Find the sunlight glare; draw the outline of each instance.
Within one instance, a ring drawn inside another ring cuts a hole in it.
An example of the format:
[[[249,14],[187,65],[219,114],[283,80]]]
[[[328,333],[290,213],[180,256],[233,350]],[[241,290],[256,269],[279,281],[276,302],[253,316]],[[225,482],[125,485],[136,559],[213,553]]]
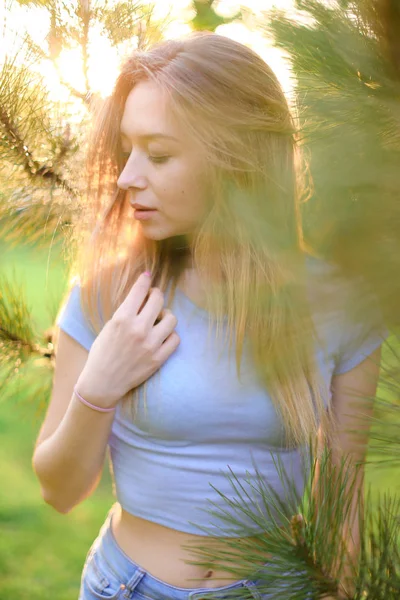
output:
[[[176,21],[170,24],[166,29],[166,38],[176,39],[184,36],[188,34],[192,31],[190,25]]]
[[[84,78],[82,67],[81,51],[77,48],[72,48],[70,49],[63,49],[59,56],[56,60],[55,63],[60,74],[63,80],[72,85],[76,90],[83,91],[85,87]]]
[[[235,22],[222,25],[217,28],[217,33],[226,36],[239,42],[249,47],[257,53],[268,65],[274,72],[278,79],[288,99],[290,99],[293,93],[293,81],[290,66],[284,54],[280,49],[273,47],[272,42],[267,39],[261,32],[249,30],[244,24]]]
[[[80,48],[63,48],[54,65],[48,60],[37,61],[36,68],[45,78],[53,97],[59,101],[67,101],[71,95],[67,88],[60,83],[60,79],[83,94],[86,89]],[[89,88],[104,97],[110,94],[120,67],[120,55],[100,30],[94,27],[90,35],[88,69]],[[217,33],[234,39],[254,49],[271,67],[278,77],[286,93],[290,95],[293,87],[291,79],[290,69],[281,51],[277,49],[257,30],[250,30],[244,23],[235,22],[217,27]],[[48,14],[43,8],[21,7],[16,4],[7,14],[7,27],[16,33],[26,30],[40,47],[47,51],[46,35],[49,27]],[[165,34],[166,38],[178,38],[190,33],[191,29],[187,21],[195,15],[190,0],[177,0],[173,3],[162,0],[154,1],[156,9],[155,18],[164,19],[168,14],[172,22],[166,27]],[[273,7],[293,11],[294,5],[293,0],[244,0],[240,3],[226,0],[221,0],[215,4],[216,11],[227,17],[242,6],[249,8],[258,14]],[[3,36],[4,46],[11,45]],[[130,47],[129,42],[126,47],[129,53]],[[142,0],[144,5],[149,0]],[[134,46],[134,40],[132,40],[132,50]]]

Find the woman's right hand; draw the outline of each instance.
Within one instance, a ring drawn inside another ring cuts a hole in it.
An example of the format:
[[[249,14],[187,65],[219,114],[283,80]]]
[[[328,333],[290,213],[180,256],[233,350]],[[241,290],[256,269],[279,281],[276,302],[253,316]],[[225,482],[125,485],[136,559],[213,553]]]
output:
[[[104,327],[93,343],[86,363],[76,385],[78,391],[86,400],[104,408],[113,407],[128,392],[141,384],[157,371],[179,345],[180,339],[174,329],[178,321],[169,309],[164,309],[164,296],[160,289],[151,287],[151,277],[144,273],[139,276],[127,296]]]

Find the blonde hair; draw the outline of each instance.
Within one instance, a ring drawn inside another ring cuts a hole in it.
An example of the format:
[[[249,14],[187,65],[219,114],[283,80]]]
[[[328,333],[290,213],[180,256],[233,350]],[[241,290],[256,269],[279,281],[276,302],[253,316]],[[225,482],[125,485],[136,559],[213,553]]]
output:
[[[230,350],[235,336],[237,373],[239,377],[244,341],[248,337],[255,366],[283,420],[289,445],[306,443],[316,436],[319,425],[325,418],[319,375],[315,366],[314,329],[306,290],[305,254],[299,208],[305,189],[300,180],[302,172],[294,122],[277,78],[262,58],[245,46],[228,38],[206,31],[181,39],[162,41],[147,51],[136,51],[124,64],[111,97],[106,100],[98,117],[90,143],[88,157],[88,189],[83,212],[73,231],[79,253],[72,270],[80,275],[83,311],[97,334],[121,303],[142,271],[149,270],[153,273],[153,284],[165,291],[168,282],[172,282],[169,307],[173,297],[177,279],[183,268],[182,258],[169,239],[155,241],[145,238],[127,208],[126,193],[116,188],[116,182],[123,165],[119,128],[126,98],[136,83],[146,80],[156,82],[167,94],[171,110],[204,147],[207,157],[207,187],[213,204],[199,228],[193,246],[193,262],[205,284],[211,322],[216,324],[216,335],[220,336],[222,319],[227,318]]]

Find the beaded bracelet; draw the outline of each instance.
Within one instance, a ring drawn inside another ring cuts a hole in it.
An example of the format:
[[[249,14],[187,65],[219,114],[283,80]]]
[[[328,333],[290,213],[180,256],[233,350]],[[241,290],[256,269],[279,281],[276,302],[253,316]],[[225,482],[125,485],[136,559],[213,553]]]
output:
[[[109,412],[115,411],[115,407],[107,408],[103,408],[92,404],[83,398],[77,391],[75,386],[73,391],[79,400],[87,406],[97,411],[106,413]]]

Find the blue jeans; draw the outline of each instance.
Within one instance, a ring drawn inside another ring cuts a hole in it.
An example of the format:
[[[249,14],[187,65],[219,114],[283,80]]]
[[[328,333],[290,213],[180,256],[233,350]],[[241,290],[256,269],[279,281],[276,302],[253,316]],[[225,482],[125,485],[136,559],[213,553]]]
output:
[[[183,588],[170,585],[153,576],[129,558],[118,545],[111,528],[112,514],[112,509],[87,555],[82,575],[79,600],[200,600],[217,599],[226,600],[236,598],[242,600],[267,600],[270,594],[262,594],[258,591],[256,582],[249,580],[241,580],[222,587],[212,588]]]

